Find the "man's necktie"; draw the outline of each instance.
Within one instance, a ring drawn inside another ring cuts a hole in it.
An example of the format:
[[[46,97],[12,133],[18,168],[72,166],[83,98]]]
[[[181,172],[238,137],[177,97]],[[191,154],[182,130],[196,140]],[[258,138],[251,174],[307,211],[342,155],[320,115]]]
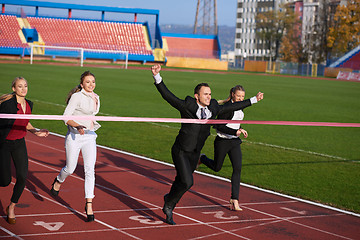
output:
[[[207,117],[205,112],[205,108],[201,108],[201,119],[206,119],[206,117]]]

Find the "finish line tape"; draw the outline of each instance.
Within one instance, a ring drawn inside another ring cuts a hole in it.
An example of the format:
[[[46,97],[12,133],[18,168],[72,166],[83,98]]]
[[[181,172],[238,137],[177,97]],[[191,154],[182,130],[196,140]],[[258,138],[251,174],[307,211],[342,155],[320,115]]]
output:
[[[286,121],[262,121],[240,120],[224,120],[214,119],[206,120],[178,118],[156,118],[134,117],[126,117],[104,116],[92,116],[54,115],[45,115],[23,114],[0,114],[0,118],[11,119],[23,119],[54,120],[82,120],[105,121],[132,122],[152,122],[175,123],[186,123],[209,124],[221,124],[236,123],[247,124],[270,125],[276,125],[299,126],[315,126],[338,127],[360,127],[360,123],[346,123],[324,122],[308,122]]]

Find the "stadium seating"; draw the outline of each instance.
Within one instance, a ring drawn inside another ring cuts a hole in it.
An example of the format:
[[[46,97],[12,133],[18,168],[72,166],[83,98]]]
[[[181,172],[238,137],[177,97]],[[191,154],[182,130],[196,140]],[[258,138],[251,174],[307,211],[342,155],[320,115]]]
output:
[[[142,55],[152,55],[151,48],[148,48],[145,39],[145,34],[142,27],[142,24],[95,21],[83,20],[61,19],[34,17],[26,17],[31,26],[37,30],[46,45],[70,47],[78,47],[92,49],[127,51],[131,54]]]
[[[76,20],[48,18],[26,17],[31,27],[36,29],[39,34],[46,45],[72,47],[78,47],[94,49],[117,50],[127,51],[131,54],[142,55],[152,55],[151,48],[147,47],[143,29],[141,24],[131,23],[123,23]],[[18,33],[21,29],[16,16],[12,15],[0,15],[0,47],[25,48],[29,48],[28,44],[21,41]]]
[[[217,41],[214,39],[191,38],[181,37],[173,37],[165,36],[166,42],[167,42],[168,50],[166,53],[166,57],[179,57],[196,58],[219,59]]]
[[[15,54],[30,55],[29,51],[32,39],[27,37],[22,34],[22,27],[36,30],[36,38],[33,38],[34,43],[49,46],[70,47],[101,50],[126,51],[129,53],[129,61],[154,61],[155,57],[150,45],[146,29],[143,24],[134,22],[130,23],[107,21],[71,19],[44,17],[34,17],[18,18],[14,15],[0,15],[0,42],[1,54]],[[168,61],[164,58],[186,58],[201,59],[196,61],[200,62],[204,59],[219,61],[219,46],[217,38],[209,38],[206,36],[188,36],[175,34],[175,36],[167,35],[163,35],[163,42],[161,58],[155,58],[159,61]],[[113,54],[95,53],[87,52],[85,58],[100,58],[118,60]],[[53,51],[48,50],[47,55],[57,54]],[[66,56],[74,53],[68,52]],[[17,52],[13,50],[8,48],[14,48]],[[25,43],[27,39],[30,43]]]
[[[356,70],[360,70],[360,52],[358,52],[358,53],[349,58],[349,59],[342,64],[341,63],[341,67],[346,68],[350,68]]]
[[[12,48],[24,48],[28,47],[28,44],[22,42],[20,38],[18,33],[21,29],[16,17],[17,16],[7,15],[0,15],[0,45],[1,47]]]

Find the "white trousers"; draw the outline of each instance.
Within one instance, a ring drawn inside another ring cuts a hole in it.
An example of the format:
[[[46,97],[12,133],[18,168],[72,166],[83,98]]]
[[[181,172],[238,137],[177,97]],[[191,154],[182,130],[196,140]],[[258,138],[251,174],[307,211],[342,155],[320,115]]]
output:
[[[95,174],[95,167],[97,151],[96,146],[96,141],[97,135],[94,131],[86,130],[84,135],[82,135],[68,131],[68,132],[65,138],[66,158],[66,164],[64,168],[60,172],[57,178],[60,183],[63,183],[68,176],[69,176],[75,171],[78,161],[80,150],[82,154],[83,158],[85,178],[85,182],[84,186],[85,192],[85,198],[94,198]]]

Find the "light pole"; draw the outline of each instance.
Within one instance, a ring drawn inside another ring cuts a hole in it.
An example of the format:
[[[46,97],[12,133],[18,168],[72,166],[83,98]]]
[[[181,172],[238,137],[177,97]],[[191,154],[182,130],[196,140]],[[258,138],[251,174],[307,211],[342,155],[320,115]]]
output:
[[[309,65],[313,66],[312,65],[313,55],[313,50],[312,52],[313,47],[312,46],[313,42],[312,41],[312,36],[317,33],[311,29],[308,33],[309,39],[308,56],[308,62],[307,75],[312,75],[311,74],[311,73],[309,74]]]
[[[244,71],[244,63],[247,56],[246,52],[244,52],[242,56],[242,68]]]
[[[270,43],[270,70],[271,72],[273,68],[272,67],[272,36],[271,34]]]

